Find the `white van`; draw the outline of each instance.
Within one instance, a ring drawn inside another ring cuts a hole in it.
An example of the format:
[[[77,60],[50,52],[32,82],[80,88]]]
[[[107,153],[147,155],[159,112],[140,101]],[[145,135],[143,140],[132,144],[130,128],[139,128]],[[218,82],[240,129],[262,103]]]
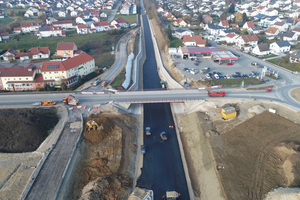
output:
[[[97,80],[93,82],[93,86],[97,86],[100,82],[100,80]]]

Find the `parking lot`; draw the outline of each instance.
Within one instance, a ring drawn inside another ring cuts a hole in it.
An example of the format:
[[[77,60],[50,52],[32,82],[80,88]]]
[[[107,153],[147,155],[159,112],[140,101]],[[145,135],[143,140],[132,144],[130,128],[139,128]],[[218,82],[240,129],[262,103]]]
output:
[[[262,68],[258,65],[253,65],[250,63],[254,62],[248,58],[241,55],[236,62],[232,65],[227,65],[227,61],[221,61],[224,63],[220,64],[218,62],[214,62],[214,58],[203,58],[201,54],[196,58],[183,59],[179,56],[173,56],[174,62],[176,66],[180,71],[190,79],[199,80],[204,80],[212,78],[221,78],[219,79],[225,78],[241,78],[256,77],[260,76]],[[201,69],[202,70],[209,67],[210,68],[209,72],[201,73]],[[206,75],[210,72],[210,76]],[[218,74],[216,76],[213,74]]]

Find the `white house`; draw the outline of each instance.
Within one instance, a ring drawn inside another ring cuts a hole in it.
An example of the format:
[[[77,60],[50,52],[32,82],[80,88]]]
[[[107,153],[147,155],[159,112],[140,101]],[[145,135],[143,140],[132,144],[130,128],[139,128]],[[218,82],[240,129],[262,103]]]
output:
[[[77,17],[78,13],[77,11],[71,11],[70,14],[71,17]]]
[[[256,26],[254,25],[253,21],[248,21],[246,22],[245,22],[242,28],[243,29],[247,29],[248,31],[248,29]]]
[[[240,35],[237,35],[233,33],[231,33],[227,34],[224,38],[224,40],[227,44],[231,44],[235,43],[235,42],[239,36]]]
[[[206,27],[205,25],[204,30],[207,30],[208,33],[213,35],[217,35],[215,36],[219,35],[221,30],[226,30],[226,29],[225,27],[217,26],[211,23],[207,24],[206,23]]]
[[[73,28],[73,24],[72,20],[68,20],[64,21],[57,21],[52,23],[53,26],[56,27],[61,27],[63,29]]]
[[[294,32],[285,32],[287,33],[282,33],[278,34],[278,37],[282,38],[283,41],[297,41],[298,37],[298,35]]]
[[[35,32],[38,31],[39,27],[40,27],[43,25],[39,22],[23,22],[25,23],[20,23],[20,27],[21,27],[23,33]]]
[[[194,32],[189,30],[183,29],[179,29],[175,30],[175,31],[172,35],[177,38],[180,39],[185,35],[194,35]]]
[[[59,11],[58,14],[58,16],[63,18],[66,17],[66,12],[62,11]]]
[[[250,34],[259,34],[265,32],[263,28],[258,26],[256,27],[252,27],[248,28],[247,32]]]
[[[85,34],[89,33],[90,27],[85,25],[86,24],[79,24],[76,26],[77,34]]]
[[[259,56],[262,56],[270,54],[270,52],[269,45],[267,44],[259,44],[252,49],[252,53]]]
[[[291,47],[290,43],[287,41],[280,41],[278,42],[274,42],[270,44],[270,52],[274,54],[278,54],[286,52],[289,52]]]
[[[32,59],[46,59],[50,57],[50,49],[47,47],[34,47],[36,48],[31,48],[29,51],[29,52],[32,57]]]
[[[271,35],[272,36],[278,35],[279,33],[279,32],[278,28],[273,27],[269,27],[267,31],[266,30],[266,35],[269,36]]]
[[[287,24],[284,22],[275,22],[273,26],[273,27],[278,28],[279,31],[282,32],[286,32],[287,31],[289,27],[288,24]]]
[[[244,51],[249,51],[255,47],[258,43],[258,39],[259,40],[257,36],[255,35],[242,35],[238,37],[235,43],[240,49],[244,49]]]
[[[37,33],[37,35],[39,38],[48,37],[52,37],[50,36],[56,37],[61,36],[59,37],[66,36],[65,30],[64,32],[61,27],[47,26],[43,26],[45,27],[40,27]]]
[[[95,29],[96,31],[97,32],[106,31],[110,30],[109,26],[110,26],[108,22],[107,21],[103,21],[101,22],[94,23],[91,25],[91,29]]]

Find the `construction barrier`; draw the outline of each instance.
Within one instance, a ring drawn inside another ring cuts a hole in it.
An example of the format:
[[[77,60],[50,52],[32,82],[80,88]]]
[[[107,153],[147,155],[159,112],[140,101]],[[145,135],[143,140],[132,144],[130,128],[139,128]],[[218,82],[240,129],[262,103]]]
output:
[[[84,105],[80,105],[82,106],[76,106],[69,108],[69,110],[80,109],[81,108],[85,109],[87,107]]]

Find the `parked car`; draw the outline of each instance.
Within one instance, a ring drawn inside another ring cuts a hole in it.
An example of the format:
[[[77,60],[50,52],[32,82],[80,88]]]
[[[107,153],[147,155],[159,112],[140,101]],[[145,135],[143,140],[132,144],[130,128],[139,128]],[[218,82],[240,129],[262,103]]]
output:
[[[146,153],[146,146],[145,145],[141,145],[141,153],[144,154]]]
[[[190,68],[185,68],[182,70],[189,72],[190,70]]]
[[[191,58],[192,61],[196,60],[194,59],[196,58]]]
[[[226,64],[228,65],[233,65],[234,63],[233,62],[229,62],[229,63]]]
[[[252,62],[251,65],[258,65],[258,63],[256,62]]]
[[[266,88],[266,92],[271,92],[272,90],[272,88],[268,88],[267,90]]]
[[[207,74],[204,76],[208,79],[211,79],[211,76],[208,74]]]
[[[200,64],[197,62],[195,62],[194,65],[198,66]]]
[[[218,79],[220,78],[218,74],[214,74],[215,78]]]

